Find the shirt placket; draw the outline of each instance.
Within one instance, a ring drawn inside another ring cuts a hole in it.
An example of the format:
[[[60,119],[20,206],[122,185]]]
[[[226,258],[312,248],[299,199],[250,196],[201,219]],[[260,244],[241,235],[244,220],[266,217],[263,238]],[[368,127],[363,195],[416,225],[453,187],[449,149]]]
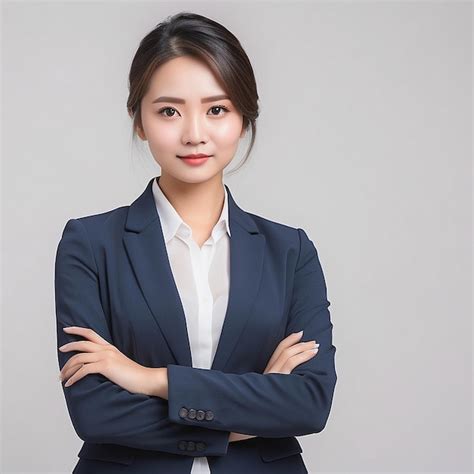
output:
[[[209,283],[209,270],[214,252],[214,245],[208,241],[200,248],[194,241],[190,241],[190,247],[192,258],[194,275],[197,288],[198,304],[198,344],[199,348],[198,352],[197,365],[201,368],[210,368],[212,347],[212,337],[211,339],[212,330],[213,295]]]

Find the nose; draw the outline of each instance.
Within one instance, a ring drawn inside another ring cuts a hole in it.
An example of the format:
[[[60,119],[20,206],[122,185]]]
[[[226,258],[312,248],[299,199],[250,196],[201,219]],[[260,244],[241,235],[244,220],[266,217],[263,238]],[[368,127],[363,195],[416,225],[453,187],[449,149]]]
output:
[[[208,141],[207,131],[206,126],[205,120],[197,114],[191,114],[184,122],[182,134],[182,140],[183,144],[194,143],[204,143]]]

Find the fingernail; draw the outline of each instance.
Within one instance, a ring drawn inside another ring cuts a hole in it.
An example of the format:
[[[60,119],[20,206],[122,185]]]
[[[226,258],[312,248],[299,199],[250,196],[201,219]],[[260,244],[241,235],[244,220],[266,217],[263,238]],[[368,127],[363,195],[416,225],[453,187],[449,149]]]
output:
[[[303,334],[303,330],[297,333],[294,334],[298,335],[302,335]]]
[[[318,350],[318,348],[313,348],[315,349],[311,349],[315,354]]]

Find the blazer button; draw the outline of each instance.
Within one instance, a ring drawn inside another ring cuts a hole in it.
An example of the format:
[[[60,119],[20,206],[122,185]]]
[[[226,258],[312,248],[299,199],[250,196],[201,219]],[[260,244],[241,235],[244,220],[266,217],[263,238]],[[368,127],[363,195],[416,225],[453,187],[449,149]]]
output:
[[[205,419],[209,421],[213,420],[214,419],[214,415],[212,411],[210,410],[208,411],[206,411],[205,415]]]
[[[198,410],[196,416],[196,420],[201,421],[205,418],[205,411],[203,410]]]
[[[188,410],[184,407],[182,407],[179,411],[179,416],[182,418],[186,418],[186,417],[188,414]]]
[[[178,444],[178,448],[183,451],[187,450],[187,442],[184,440],[180,440]]]
[[[190,451],[195,451],[196,449],[195,442],[193,441],[188,441],[187,446],[187,450]]]
[[[188,418],[191,419],[195,419],[196,417],[196,410],[192,408],[188,410]]]
[[[198,442],[197,441],[196,446],[197,451],[204,451],[206,447],[206,443],[202,442]]]

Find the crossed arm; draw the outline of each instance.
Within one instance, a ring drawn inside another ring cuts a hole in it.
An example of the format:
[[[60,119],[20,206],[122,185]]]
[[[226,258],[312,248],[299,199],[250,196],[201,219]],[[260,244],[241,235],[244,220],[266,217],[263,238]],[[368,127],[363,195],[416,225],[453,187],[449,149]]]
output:
[[[301,245],[296,272],[287,334],[304,329],[305,336],[317,340],[320,344],[319,354],[303,364],[291,374],[268,373],[228,374],[218,371],[169,364],[166,369],[166,384],[160,385],[160,397],[131,393],[109,380],[101,373],[93,373],[69,387],[63,387],[68,410],[74,427],[79,437],[85,441],[114,444],[191,456],[226,455],[231,432],[268,437],[298,436],[322,431],[328,418],[336,379],[334,364],[335,348],[332,344],[332,326],[329,315],[324,279],[315,248],[302,229],[298,229]],[[68,342],[70,338],[62,329],[66,326],[89,327],[108,342],[112,340],[100,300],[98,290],[97,269],[86,230],[80,220],[71,219],[67,223],[57,250],[55,269],[55,288],[58,346]],[[180,417],[180,408],[201,406],[205,403],[206,407],[212,407],[214,418],[201,420]],[[205,442],[205,450],[198,453],[181,451],[177,444],[184,439],[197,439]],[[61,370],[72,355],[58,351],[59,366]]]

